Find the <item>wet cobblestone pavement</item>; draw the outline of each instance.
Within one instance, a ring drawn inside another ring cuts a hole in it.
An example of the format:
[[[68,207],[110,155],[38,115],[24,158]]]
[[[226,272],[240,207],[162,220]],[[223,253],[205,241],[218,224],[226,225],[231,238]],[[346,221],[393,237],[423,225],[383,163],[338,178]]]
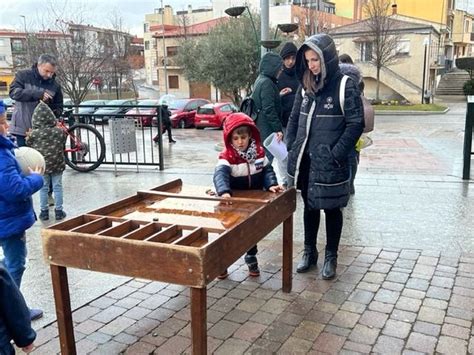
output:
[[[356,193],[344,211],[343,248],[340,254],[337,280],[330,282],[321,280],[316,271],[305,274],[294,274],[293,293],[285,294],[280,291],[281,229],[277,228],[261,244],[259,256],[264,272],[259,279],[249,279],[241,261],[233,266],[229,280],[214,282],[208,287],[209,350],[219,354],[262,353],[300,354],[311,353],[435,353],[463,354],[474,351],[473,313],[474,303],[474,182],[461,180],[465,103],[456,103],[446,115],[408,116],[377,116],[373,146],[363,151],[356,182]],[[78,353],[109,354],[173,354],[190,352],[189,293],[185,287],[68,269],[74,317]],[[89,174],[79,174],[68,170],[64,176],[66,210],[70,217],[179,177],[187,184],[212,185],[212,175],[217,153],[213,147],[221,138],[222,131],[174,130],[178,144],[164,146],[166,168],[164,172],[148,170],[138,174],[122,168],[117,178],[109,166]],[[29,233],[30,264],[25,274],[23,292],[32,305],[45,308],[45,317],[33,325],[39,332],[36,354],[54,354],[59,350],[49,270],[42,260],[39,222]],[[302,246],[302,214],[299,207],[294,217],[295,263]],[[317,241],[325,241],[323,225]]]

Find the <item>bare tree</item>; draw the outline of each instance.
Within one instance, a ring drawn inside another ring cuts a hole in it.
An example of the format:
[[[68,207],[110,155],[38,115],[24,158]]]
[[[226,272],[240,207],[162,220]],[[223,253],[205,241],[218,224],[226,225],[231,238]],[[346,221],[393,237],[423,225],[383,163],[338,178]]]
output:
[[[365,22],[368,29],[368,36],[373,41],[364,43],[371,48],[361,48],[365,53],[366,59],[370,60],[376,68],[376,77],[377,81],[376,88],[376,100],[379,100],[380,82],[380,70],[392,64],[396,61],[398,54],[398,48],[400,39],[400,35],[397,31],[398,22],[388,16],[391,4],[391,0],[368,0],[364,5],[363,10],[367,18]]]

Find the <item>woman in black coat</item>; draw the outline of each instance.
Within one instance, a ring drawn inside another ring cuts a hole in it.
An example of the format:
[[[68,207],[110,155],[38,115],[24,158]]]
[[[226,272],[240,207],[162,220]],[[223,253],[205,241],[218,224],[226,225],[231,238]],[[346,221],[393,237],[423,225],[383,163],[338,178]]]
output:
[[[343,217],[341,208],[346,206],[349,199],[350,177],[349,154],[353,149],[363,130],[363,112],[358,85],[350,78],[341,74],[335,45],[331,37],[325,34],[318,34],[309,38],[296,53],[296,72],[301,85],[296,94],[295,102],[289,120],[286,139],[289,152],[288,161],[289,184],[294,183],[301,191],[304,204],[304,252],[303,257],[297,268],[297,272],[305,272],[317,263],[318,255],[316,242],[320,219],[320,210],[324,210],[326,218],[326,233],[327,237],[324,266],[322,272],[323,279],[332,279],[336,276],[337,254],[343,223]]]

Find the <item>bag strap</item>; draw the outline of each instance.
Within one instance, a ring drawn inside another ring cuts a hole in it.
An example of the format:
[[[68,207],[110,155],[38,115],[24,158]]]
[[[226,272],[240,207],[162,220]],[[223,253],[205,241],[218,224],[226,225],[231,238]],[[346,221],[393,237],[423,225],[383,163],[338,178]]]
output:
[[[340,107],[343,114],[344,116],[345,114],[344,108],[345,100],[345,91],[346,83],[349,78],[347,75],[344,75],[342,79],[341,80],[339,90],[339,97]]]

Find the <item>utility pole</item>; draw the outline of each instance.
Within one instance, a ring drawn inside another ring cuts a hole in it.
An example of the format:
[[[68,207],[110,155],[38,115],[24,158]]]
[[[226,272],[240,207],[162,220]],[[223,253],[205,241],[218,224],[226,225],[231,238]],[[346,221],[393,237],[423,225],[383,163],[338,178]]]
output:
[[[27,60],[26,67],[28,67],[31,63],[30,51],[29,44],[29,37],[27,29],[26,21],[26,17],[25,15],[21,15],[19,16],[23,18],[24,30],[26,38],[26,42]]]
[[[168,94],[168,87],[167,68],[167,62],[166,51],[165,36],[164,17],[164,9],[163,0],[161,0],[161,8],[162,32],[163,52],[163,58],[164,74],[165,94]]]
[[[269,40],[269,0],[260,0],[261,20],[261,41],[264,41]],[[262,46],[261,49],[261,55],[263,58],[263,56],[267,51],[267,49]]]

